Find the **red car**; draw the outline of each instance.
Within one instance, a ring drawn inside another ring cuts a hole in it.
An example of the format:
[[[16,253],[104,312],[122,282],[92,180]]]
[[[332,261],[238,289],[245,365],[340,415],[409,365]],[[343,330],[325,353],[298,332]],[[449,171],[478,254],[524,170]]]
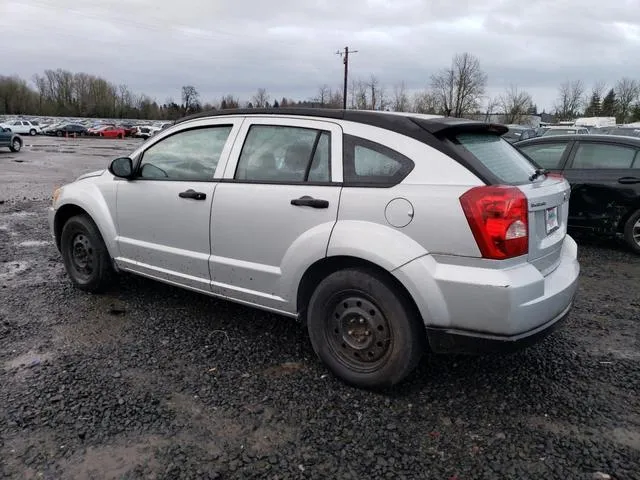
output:
[[[122,128],[114,127],[110,126],[99,131],[98,135],[102,137],[113,138],[124,138],[126,134],[125,130]]]

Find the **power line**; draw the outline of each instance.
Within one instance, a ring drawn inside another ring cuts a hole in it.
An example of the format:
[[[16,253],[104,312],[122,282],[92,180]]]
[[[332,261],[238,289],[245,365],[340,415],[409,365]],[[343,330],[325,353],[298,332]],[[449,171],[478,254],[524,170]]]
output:
[[[344,76],[343,99],[343,109],[347,109],[347,96],[348,74],[348,62],[350,53],[359,53],[355,50],[350,51],[348,46],[346,46],[343,51],[339,50],[335,53],[343,58],[344,68]]]

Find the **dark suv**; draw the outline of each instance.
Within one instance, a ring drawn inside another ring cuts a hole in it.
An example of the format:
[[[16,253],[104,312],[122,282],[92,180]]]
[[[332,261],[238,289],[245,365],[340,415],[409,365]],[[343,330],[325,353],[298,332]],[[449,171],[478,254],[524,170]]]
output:
[[[545,136],[514,143],[516,147],[540,166],[553,172],[561,172],[570,183],[572,188],[568,222],[570,228],[587,230],[600,234],[616,236],[623,236],[627,244],[636,252],[640,254],[640,138],[605,135],[560,135],[549,137]]]

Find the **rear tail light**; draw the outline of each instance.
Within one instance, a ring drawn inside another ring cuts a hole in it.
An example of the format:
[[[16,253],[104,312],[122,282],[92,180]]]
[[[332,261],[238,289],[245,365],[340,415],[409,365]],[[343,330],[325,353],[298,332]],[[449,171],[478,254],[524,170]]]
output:
[[[473,188],[465,193],[460,198],[460,202],[480,251],[484,258],[500,260],[520,256],[528,253],[528,202],[521,190],[516,187],[508,186],[481,186]]]

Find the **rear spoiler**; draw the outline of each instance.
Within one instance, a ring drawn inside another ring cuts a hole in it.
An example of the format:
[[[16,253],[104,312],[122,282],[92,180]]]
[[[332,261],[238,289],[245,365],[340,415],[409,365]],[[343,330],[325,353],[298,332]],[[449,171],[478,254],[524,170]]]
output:
[[[509,130],[505,125],[492,123],[487,123],[456,118],[449,117],[445,119],[441,118],[436,121],[425,119],[412,118],[412,121],[425,130],[434,135],[446,135],[462,133],[486,133],[500,135],[506,134]]]

